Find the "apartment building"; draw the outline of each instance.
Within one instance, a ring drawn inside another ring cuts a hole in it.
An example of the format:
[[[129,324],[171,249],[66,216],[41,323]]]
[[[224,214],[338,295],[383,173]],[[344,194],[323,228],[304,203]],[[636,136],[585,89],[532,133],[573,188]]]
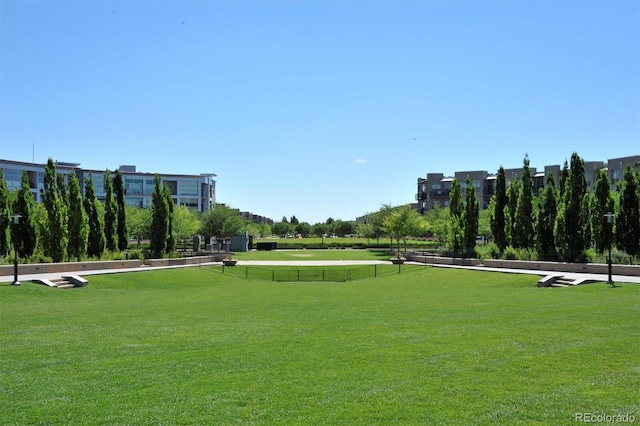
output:
[[[487,208],[491,198],[495,192],[496,174],[481,170],[474,171],[456,171],[453,176],[446,176],[442,173],[427,173],[426,178],[418,177],[417,182],[416,207],[419,212],[423,213],[433,208],[435,204],[445,207],[449,205],[451,186],[454,179],[461,183],[464,195],[467,176],[475,189],[476,196],[482,209]],[[600,161],[585,161],[585,175],[588,189],[592,192],[597,174],[603,168],[607,169],[612,190],[615,189],[616,183],[622,179],[623,170],[628,166],[635,167],[640,167],[640,155],[610,159],[606,162]],[[563,166],[557,165],[549,165],[539,172],[534,166],[529,168],[533,183],[534,192],[538,194],[545,185],[550,173],[557,185]],[[522,167],[505,169],[505,176],[507,185],[515,179],[521,177]]]
[[[170,188],[174,201],[177,205],[185,206],[191,210],[206,211],[214,207],[216,202],[215,193],[216,175],[212,173],[203,173],[198,175],[182,174],[160,174],[162,183]],[[122,173],[124,179],[125,193],[125,200],[128,204],[138,207],[144,208],[152,205],[152,194],[155,188],[155,173],[138,172],[134,165],[123,165],[118,168]],[[45,168],[46,164],[30,163],[0,159],[0,168],[9,190],[16,190],[20,188],[23,171],[26,171],[29,178],[29,185],[35,200],[41,202],[40,190],[44,185]],[[96,197],[100,200],[104,200],[106,195],[104,188],[104,170],[94,170],[81,168],[79,163],[55,162],[56,172],[63,175],[66,183],[72,170],[81,182],[81,188],[84,194],[84,180],[90,176],[93,182]],[[115,170],[110,175],[115,177]]]

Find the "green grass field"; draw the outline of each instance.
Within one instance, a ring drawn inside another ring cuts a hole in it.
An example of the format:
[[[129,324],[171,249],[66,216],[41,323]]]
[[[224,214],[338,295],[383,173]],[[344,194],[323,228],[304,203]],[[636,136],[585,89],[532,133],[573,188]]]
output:
[[[234,253],[234,256],[240,260],[269,260],[286,261],[309,260],[389,260],[393,254],[386,250],[345,249],[326,249],[324,250],[286,250],[264,251],[258,251],[240,252]]]
[[[408,273],[342,283],[273,283],[222,275],[219,266],[92,276],[88,287],[64,291],[25,283],[21,288],[0,284],[0,424],[383,424],[574,424],[574,413],[631,414],[640,420],[640,359],[638,355],[640,286],[625,283],[614,289],[600,283],[565,289],[535,288],[538,277],[426,267]]]

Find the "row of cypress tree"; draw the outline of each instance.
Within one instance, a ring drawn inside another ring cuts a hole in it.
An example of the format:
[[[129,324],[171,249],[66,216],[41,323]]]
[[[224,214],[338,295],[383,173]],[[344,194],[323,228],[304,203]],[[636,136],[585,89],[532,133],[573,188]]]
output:
[[[637,169],[626,167],[623,178],[612,192],[606,168],[599,170],[596,176],[593,193],[588,191],[583,159],[574,151],[568,164],[566,160],[557,185],[552,174],[547,175],[545,186],[536,197],[533,190],[533,181],[529,168],[529,157],[525,156],[521,175],[507,185],[504,168],[500,167],[497,174],[495,192],[489,204],[491,235],[501,255],[508,247],[537,251],[538,257],[545,259],[561,259],[572,262],[585,260],[586,250],[592,247],[600,254],[614,245],[631,256],[640,256],[640,176]],[[466,188],[466,198],[463,202],[459,183],[454,179],[450,196],[451,233],[450,244],[454,253],[473,253],[478,225],[478,202],[474,195],[475,191],[467,177]],[[609,223],[607,213],[612,213],[613,220]]]
[[[14,246],[19,258],[29,258],[39,250],[45,258],[49,258],[54,262],[61,262],[67,260],[79,260],[86,256],[99,259],[105,250],[113,251],[124,250],[128,247],[124,193],[124,180],[120,171],[116,171],[114,179],[108,169],[104,174],[104,181],[106,197],[104,203],[104,213],[101,218],[96,197],[91,174],[85,179],[85,194],[83,198],[79,180],[72,170],[66,183],[63,174],[57,173],[53,160],[49,159],[45,168],[43,186],[40,191],[42,204],[37,204],[32,194],[27,172],[23,171],[20,189],[14,193],[8,190],[0,169],[0,256],[6,256]],[[17,226],[12,224],[12,215],[20,215]]]

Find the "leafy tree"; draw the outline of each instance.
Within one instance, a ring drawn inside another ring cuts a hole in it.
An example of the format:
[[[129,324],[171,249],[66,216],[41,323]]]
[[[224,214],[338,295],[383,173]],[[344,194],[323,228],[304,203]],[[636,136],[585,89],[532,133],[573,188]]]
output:
[[[583,259],[585,250],[588,245],[589,239],[586,234],[587,230],[587,219],[584,214],[584,203],[586,199],[587,189],[587,185],[585,175],[584,162],[575,151],[571,157],[568,177],[565,181],[565,186],[563,196],[561,200],[562,210],[556,219],[564,222],[557,228],[563,230],[563,235],[557,237],[562,237],[560,250],[566,260],[572,262]]]
[[[113,188],[115,196],[117,208],[117,246],[120,251],[127,250],[129,238],[127,233],[126,216],[125,196],[124,179],[122,172],[117,169],[113,184]]]
[[[291,216],[290,220],[290,224],[294,225],[298,225],[299,224],[299,220],[297,219],[295,215]]]
[[[17,252],[19,258],[28,258],[34,253],[37,243],[36,223],[35,219],[37,207],[30,188],[27,171],[23,171],[21,181],[21,187],[18,191],[14,204],[13,209],[14,214],[20,215],[18,226],[12,224],[11,233],[12,240],[15,244]]]
[[[631,256],[636,256],[640,255],[640,197],[639,193],[640,179],[638,172],[634,172],[631,167],[627,167],[624,172],[624,181],[622,185],[620,196],[619,210],[616,219],[616,225],[615,238],[617,246]]]
[[[387,235],[396,240],[397,244],[397,252],[400,253],[400,240],[405,240],[405,252],[406,250],[406,242],[407,238],[414,236],[420,233],[423,228],[423,221],[418,212],[409,205],[406,205],[399,208],[395,209],[389,214],[385,218],[382,225]]]
[[[555,257],[556,252],[556,248],[554,230],[557,213],[558,191],[555,186],[555,181],[551,172],[547,174],[546,184],[540,195],[540,200],[538,205],[536,225],[537,245],[537,251],[542,255],[549,257]]]
[[[167,241],[165,251],[167,253],[175,252],[176,242],[173,229],[174,209],[175,203],[174,203],[171,191],[169,187],[165,185],[163,193],[165,198],[165,203],[167,207]]]
[[[612,243],[612,234],[610,231],[610,226],[605,215],[610,212],[614,214],[615,201],[610,190],[610,186],[606,169],[600,169],[597,173],[594,185],[594,192],[591,196],[591,213],[590,218],[592,239],[597,253],[602,253],[609,248]]]
[[[504,168],[500,165],[496,179],[495,195],[492,198],[490,211],[492,212],[490,221],[492,234],[494,243],[497,245],[501,253],[508,247],[506,232],[505,209],[507,204],[506,181]]]
[[[383,225],[385,218],[393,211],[393,207],[388,204],[383,204],[380,209],[376,212],[367,214],[366,217],[367,217],[366,221],[370,227],[369,232],[365,238],[369,238],[376,239],[376,243],[379,244],[381,237],[385,236],[385,231]]]
[[[483,237],[484,241],[487,241],[491,239],[491,226],[490,228],[491,213],[490,209],[483,209],[479,211],[478,224],[478,235]]]
[[[127,212],[127,219],[128,235],[130,235],[137,240],[139,246],[142,239],[150,238],[151,233],[152,213],[152,208],[140,208],[128,205],[126,206]],[[192,235],[197,232],[197,228],[192,234]]]
[[[336,220],[333,225],[334,232],[337,236],[342,237],[355,233],[355,225],[353,221],[348,221]]]
[[[512,237],[512,245],[517,248],[524,248],[529,249],[534,247],[533,210],[533,183],[530,172],[528,155],[524,156],[521,180],[521,186],[518,194],[514,226],[514,234]]]
[[[449,208],[450,214],[450,245],[451,249],[455,255],[461,252],[463,248],[463,229],[462,216],[464,209],[464,204],[461,192],[461,186],[457,179],[454,178],[450,194],[450,204]]]
[[[67,251],[69,258],[74,258],[80,261],[87,251],[87,246],[89,230],[88,219],[85,211],[83,207],[83,199],[79,181],[73,170],[69,176],[68,186],[69,186],[68,194],[69,206],[68,231],[69,237]]]
[[[239,215],[237,209],[233,209],[225,205],[219,204],[215,208],[205,212],[201,218],[201,232],[202,234],[214,237],[219,241],[224,241],[224,240],[237,235],[241,233],[244,227],[243,219]]]
[[[274,223],[272,227],[272,231],[274,234],[284,238],[285,237],[293,232],[293,229],[291,225],[286,219],[287,218],[282,218],[286,220],[284,220]]]
[[[154,191],[152,194],[152,218],[150,232],[150,249],[154,254],[158,255],[164,252],[167,246],[168,232],[168,224],[169,208],[166,201],[160,175],[156,173],[154,180],[155,184]]]
[[[298,234],[305,238],[311,235],[311,229],[312,229],[310,224],[306,222],[301,222],[297,224],[295,229]]]
[[[200,222],[197,213],[184,206],[175,207],[173,217],[173,232],[178,239],[185,241],[197,233],[200,227]]]
[[[47,212],[47,222],[44,247],[46,255],[50,256],[54,262],[61,262],[65,260],[68,243],[68,212],[66,200],[63,198],[66,191],[58,187],[58,178],[56,175],[56,169],[52,159],[49,159],[45,169],[45,173],[43,187],[41,190],[41,197],[44,206]]]
[[[105,205],[104,220],[104,232],[106,244],[106,249],[110,251],[116,251],[118,245],[117,222],[118,206],[114,197],[113,182],[111,176],[111,172],[107,169],[104,174]]]
[[[470,180],[467,176],[466,181],[464,212],[461,223],[464,225],[463,232],[462,248],[465,254],[470,255],[474,252],[478,231],[479,209],[479,201],[475,193],[475,189]]]
[[[89,257],[100,258],[104,250],[105,244],[103,232],[96,200],[94,186],[91,172],[85,180],[85,189],[84,208],[88,221],[89,231],[87,241],[87,253]]]
[[[7,255],[11,249],[10,244],[10,230],[12,225],[11,208],[11,201],[10,194],[6,182],[3,177],[3,169],[0,167],[0,257],[3,257]]]
[[[312,226],[312,234],[318,236],[316,237],[321,237],[326,234],[326,225],[323,223],[317,223]]]
[[[444,244],[448,239],[450,228],[450,212],[449,208],[442,208],[439,204],[435,204],[432,208],[428,210],[425,216],[427,229],[438,241],[440,245]]]

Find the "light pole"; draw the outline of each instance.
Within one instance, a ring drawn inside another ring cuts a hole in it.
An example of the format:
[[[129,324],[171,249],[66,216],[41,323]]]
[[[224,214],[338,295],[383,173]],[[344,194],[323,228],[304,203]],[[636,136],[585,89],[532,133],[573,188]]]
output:
[[[606,217],[608,226],[608,237],[607,241],[608,247],[608,279],[607,283],[615,287],[615,285],[612,279],[612,260],[611,256],[612,242],[612,234],[613,220],[614,214],[611,212],[609,212],[604,215]]]
[[[18,262],[17,239],[17,228],[21,215],[17,214],[12,215],[13,219],[14,232],[13,234],[14,256],[14,280],[12,285],[16,286],[20,286],[22,284],[18,280]]]

